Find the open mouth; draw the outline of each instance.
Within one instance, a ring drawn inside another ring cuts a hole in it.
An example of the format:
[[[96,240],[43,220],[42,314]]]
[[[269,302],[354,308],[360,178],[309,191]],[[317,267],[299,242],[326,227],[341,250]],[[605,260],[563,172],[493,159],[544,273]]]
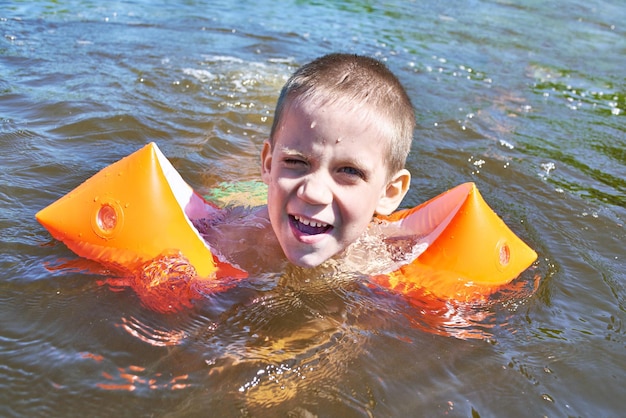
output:
[[[327,224],[319,222],[313,221],[297,216],[290,215],[289,217],[292,224],[297,230],[305,234],[312,235],[322,234],[327,232],[332,229],[332,225]]]

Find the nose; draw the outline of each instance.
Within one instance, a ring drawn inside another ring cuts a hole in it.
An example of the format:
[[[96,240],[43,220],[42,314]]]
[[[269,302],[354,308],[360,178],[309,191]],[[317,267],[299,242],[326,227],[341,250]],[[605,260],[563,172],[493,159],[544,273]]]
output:
[[[311,174],[304,178],[297,191],[297,196],[304,201],[312,205],[326,205],[331,203],[333,194],[330,185],[319,175]]]

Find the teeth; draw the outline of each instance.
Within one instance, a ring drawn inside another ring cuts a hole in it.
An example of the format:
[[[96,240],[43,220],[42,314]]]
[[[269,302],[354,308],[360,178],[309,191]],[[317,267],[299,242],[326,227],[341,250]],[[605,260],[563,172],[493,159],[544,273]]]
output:
[[[294,216],[295,219],[302,224],[314,227],[324,227],[328,226],[328,224],[312,221],[296,216]]]

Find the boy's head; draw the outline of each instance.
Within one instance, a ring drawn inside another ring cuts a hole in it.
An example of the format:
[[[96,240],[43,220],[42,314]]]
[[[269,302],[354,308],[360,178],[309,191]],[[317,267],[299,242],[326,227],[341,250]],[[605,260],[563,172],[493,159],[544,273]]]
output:
[[[403,167],[410,148],[415,123],[413,109],[407,94],[395,76],[380,62],[371,58],[344,54],[331,54],[318,59],[302,67],[293,74],[281,92],[269,141],[265,142],[262,154],[262,177],[268,186],[268,210],[273,229],[288,259],[294,264],[312,268],[343,250],[363,234],[375,214],[388,214],[395,210],[408,190],[411,174]]]
[[[351,54],[334,53],[319,58],[299,68],[289,79],[283,87],[276,105],[274,118],[269,140],[272,145],[277,128],[280,124],[285,106],[288,102],[311,102],[323,106],[335,103],[348,110],[353,109],[362,113],[363,118],[370,118],[385,126],[388,145],[386,156],[390,175],[404,167],[412,142],[415,125],[415,118],[413,106],[403,86],[394,74],[381,62],[373,58]]]

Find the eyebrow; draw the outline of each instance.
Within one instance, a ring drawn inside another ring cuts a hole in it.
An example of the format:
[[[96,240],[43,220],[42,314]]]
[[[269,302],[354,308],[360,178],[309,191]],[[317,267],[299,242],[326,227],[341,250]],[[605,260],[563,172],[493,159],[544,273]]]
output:
[[[280,152],[285,154],[292,155],[297,155],[304,156],[304,154],[303,153],[299,151],[285,146],[281,146],[280,148]]]
[[[281,154],[292,157],[300,157],[305,159],[308,160],[310,159],[310,154],[306,154],[301,151],[284,146],[281,146],[279,150],[280,150]]]
[[[342,160],[342,164],[351,165],[367,174],[371,173],[374,170],[370,166],[366,164],[359,158],[351,157],[352,158]],[[299,157],[309,160],[311,158],[311,154],[306,154],[298,150],[290,148],[285,146],[280,146],[280,152],[286,156]]]

